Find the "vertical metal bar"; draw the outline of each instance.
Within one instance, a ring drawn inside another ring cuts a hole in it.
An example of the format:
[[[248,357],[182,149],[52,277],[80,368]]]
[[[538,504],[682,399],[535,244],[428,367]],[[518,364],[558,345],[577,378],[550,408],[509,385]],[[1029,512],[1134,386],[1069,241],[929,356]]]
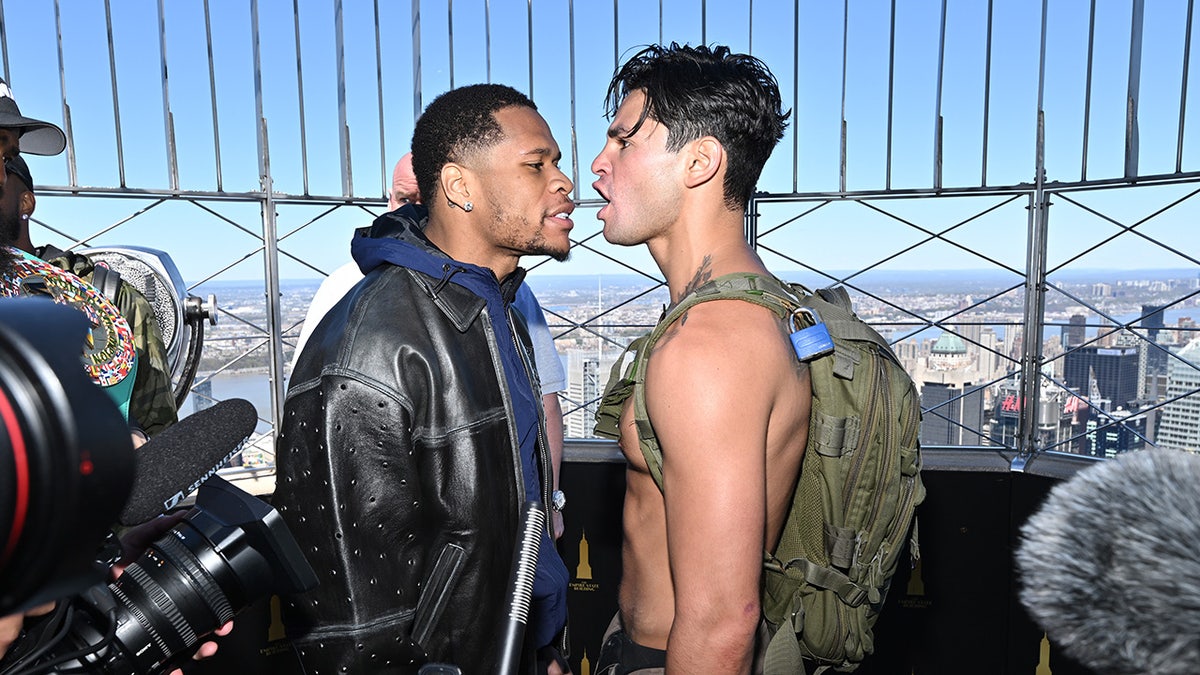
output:
[[[793,45],[793,95],[792,118],[793,146],[793,177],[792,190],[793,194],[798,192],[799,141],[800,132],[798,127],[799,87],[799,0],[794,0]]]
[[[269,330],[268,347],[270,367],[271,413],[273,432],[277,435],[281,426],[284,395],[282,324],[278,259],[279,254],[276,224],[276,209],[269,155],[269,143],[263,105],[261,42],[259,27],[258,0],[251,0],[251,32],[255,101],[256,136],[261,193],[261,212],[264,249],[264,266],[265,298]]]
[[[413,83],[414,123],[420,116],[423,109],[422,82],[421,41],[420,0],[411,0],[411,33],[413,76]]]
[[[204,0],[203,6],[205,21],[209,81],[210,89],[211,114],[213,127],[214,155],[216,174],[216,186],[218,192],[223,190],[223,177],[220,146],[219,121],[215,80],[215,70],[211,21],[211,15],[208,0]],[[301,113],[301,122],[304,117]]]
[[[614,73],[619,65],[619,23],[618,0],[613,0],[614,34],[613,53]]]
[[[447,0],[448,16],[447,29],[448,27],[448,58],[449,80],[449,89],[455,89],[454,78],[454,54],[453,21],[454,17],[453,8],[453,0]]]
[[[1133,0],[1132,7],[1129,66],[1127,95],[1126,124],[1125,163],[1124,176],[1128,179],[1136,177],[1138,172],[1139,154],[1138,105],[1140,94],[1140,84],[1144,7],[1144,0]]]
[[[936,81],[935,123],[934,134],[934,164],[933,185],[934,189],[940,189],[942,185],[943,120],[942,116],[943,78],[945,63],[945,36],[947,5],[947,0],[942,0],[940,18],[938,54],[938,67]]]
[[[885,189],[891,190],[894,120],[895,55],[895,33],[896,11],[896,0],[892,0],[890,14],[889,45],[888,82],[886,137],[886,166]]]
[[[5,21],[0,20],[0,57],[2,57],[3,69],[3,78],[5,82],[11,85],[11,80],[6,36]],[[0,0],[0,19],[4,16],[3,0]],[[660,36],[661,34],[661,21],[660,23]],[[660,1],[660,9],[661,7],[661,0]]]
[[[532,0],[527,0],[527,36],[528,58],[529,95],[530,99],[534,99],[534,51],[533,42],[534,36],[533,29],[532,6]]]
[[[165,15],[163,0],[158,0],[157,6],[158,14],[159,40],[161,67],[162,96],[169,180],[171,190],[178,190],[178,167],[173,120],[170,104],[166,40]]]
[[[1020,430],[1019,454],[1012,462],[1013,471],[1022,471],[1027,460],[1039,450],[1036,446],[1038,425],[1042,350],[1041,340],[1045,303],[1046,256],[1049,202],[1045,187],[1044,155],[1045,143],[1044,111],[1043,106],[1045,77],[1047,10],[1048,0],[1043,0],[1042,4],[1037,111],[1037,135],[1035,151],[1035,192],[1030,196],[1026,269],[1024,326],[1022,364]]]
[[[981,187],[987,185],[987,172],[989,151],[990,119],[990,92],[992,61],[992,47],[994,12],[994,0],[988,0],[988,11],[985,48],[985,61],[982,140],[981,179]]]
[[[306,121],[304,102],[304,82],[302,64],[299,0],[293,0],[294,16],[294,36],[296,59],[297,87],[298,99],[298,117],[300,141],[301,165],[304,195],[309,195],[309,180],[307,160]]]
[[[114,128],[114,136],[116,147],[119,187],[126,187],[126,182],[124,168],[123,145],[123,139],[121,131],[119,98],[117,82],[117,72],[115,62],[115,53],[112,24],[110,0],[105,0],[106,27],[108,42],[108,50],[110,73],[110,80],[113,104]],[[0,34],[0,40],[4,39]]]
[[[262,156],[261,163],[263,169],[262,180],[263,195],[262,207],[266,304],[270,328],[268,344],[270,363],[271,412],[273,428],[277,435],[282,423],[284,396],[284,380],[283,323],[281,305],[281,291],[279,279],[279,253],[275,203],[269,156],[268,152]],[[263,147],[267,149],[267,121],[260,115],[259,126]]]
[[[1092,83],[1094,52],[1096,0],[1091,0],[1090,7],[1088,39],[1088,49],[1085,80],[1085,92],[1082,145],[1081,170],[1080,176],[1081,180],[1086,180],[1087,172],[1087,162],[1089,142],[1090,114],[1090,109],[1092,97]]]
[[[1185,39],[1182,57],[1182,65],[1180,105],[1177,148],[1176,173],[1182,172],[1182,163],[1185,126],[1185,118],[1190,59],[1190,47],[1193,17],[1194,0],[1189,0],[1185,24]]]
[[[663,31],[664,17],[663,0],[659,0],[658,5],[659,12],[658,41],[660,45],[663,43]]]
[[[581,198],[580,185],[579,151],[577,137],[577,95],[574,8],[574,0],[568,0],[568,18],[569,56],[570,115],[572,174],[574,189],[573,199],[578,202]]]
[[[1048,4],[1049,0],[1042,0],[1039,60],[1039,71],[1037,95],[1037,112],[1038,132],[1035,151],[1035,185],[1042,186],[1044,182],[1044,101],[1045,79],[1046,49]]]
[[[382,66],[380,25],[379,0],[374,0],[375,38],[375,43],[377,74],[377,90],[379,133],[379,141],[383,197],[390,197],[390,175],[386,153],[384,114],[384,100]]]
[[[846,192],[847,150],[846,94],[847,84],[848,40],[848,8],[849,0],[843,0],[843,42],[841,80],[840,128],[839,171],[839,184],[841,192]]]
[[[707,45],[707,38],[706,34],[707,24],[707,4],[706,0],[701,0],[701,45]]]
[[[269,179],[267,157],[268,153],[267,140],[265,133],[265,127],[262,122],[264,116],[261,67],[261,40],[259,32],[258,0],[251,0],[250,8],[251,16],[251,39],[253,66],[253,80],[255,100],[255,123],[259,174],[260,182],[264,182],[262,189],[269,195],[270,190],[265,184]],[[264,206],[264,220],[266,215]]]
[[[748,201],[746,210],[744,214],[744,236],[747,242],[752,249],[757,250],[758,230],[758,199],[752,194]]]
[[[1026,461],[1040,450],[1036,447],[1039,418],[1040,377],[1042,357],[1041,337],[1044,325],[1046,256],[1049,198],[1044,188],[1044,171],[1039,171],[1035,191],[1030,197],[1028,227],[1026,295],[1022,360],[1020,431],[1019,454],[1013,461],[1012,468],[1017,471],[1022,470]],[[1043,166],[1044,158],[1040,150],[1044,145],[1044,116],[1039,111],[1038,120],[1039,155],[1037,163]]]
[[[337,90],[340,162],[342,174],[342,193],[345,198],[353,195],[352,178],[352,169],[350,161],[350,148],[349,129],[347,119],[347,111],[343,11],[343,0],[335,0],[335,38]]]
[[[491,70],[491,34],[490,11],[490,0],[485,0],[485,49],[486,71],[486,78],[488,83],[492,83]]]
[[[67,142],[66,146],[68,165],[68,174],[69,184],[73,186],[77,184],[76,175],[76,166],[71,125],[70,109],[67,100],[65,80],[65,66],[63,54],[63,47],[60,6],[59,0],[55,0],[54,5],[56,32],[57,54],[59,70],[60,90],[64,120],[64,130]]]
[[[753,27],[754,23],[753,6],[753,0],[748,0],[748,53],[752,54],[754,53],[753,46]]]

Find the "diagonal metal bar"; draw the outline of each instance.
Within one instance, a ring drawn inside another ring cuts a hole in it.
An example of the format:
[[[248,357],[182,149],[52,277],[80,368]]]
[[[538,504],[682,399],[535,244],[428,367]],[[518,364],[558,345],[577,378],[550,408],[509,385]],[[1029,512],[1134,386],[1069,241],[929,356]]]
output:
[[[1154,218],[1187,201],[1199,193],[1199,188],[1179,198],[1136,222],[1132,225],[1126,225],[1105,214],[1094,209],[1064,194],[1057,194],[1061,199],[1118,227],[1121,231],[1109,236],[1068,259],[1059,265],[1048,270],[1048,274],[1060,270],[1091,252],[1127,233],[1135,235],[1163,249],[1171,252],[1183,258],[1196,265],[1200,265],[1199,260],[1177,249],[1136,230],[1136,228],[1148,222]]]

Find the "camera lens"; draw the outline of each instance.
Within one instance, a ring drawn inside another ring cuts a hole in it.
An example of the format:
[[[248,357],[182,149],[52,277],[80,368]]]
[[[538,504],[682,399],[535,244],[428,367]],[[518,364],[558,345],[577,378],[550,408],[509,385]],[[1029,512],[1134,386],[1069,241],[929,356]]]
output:
[[[78,611],[63,644],[56,647],[40,662],[43,666],[61,666],[66,673],[78,668],[90,672],[119,674],[163,672],[175,661],[187,658],[203,638],[257,600],[273,593],[300,592],[316,585],[316,577],[275,509],[214,475],[201,487],[196,506],[172,529],[156,541],[111,584],[92,587],[75,601]]]
[[[233,605],[218,579],[233,579],[233,573],[220,555],[213,555],[210,541],[185,521],[152,545],[138,561],[130,565],[110,588],[119,606],[117,636],[118,642],[126,647],[128,657],[138,672],[149,672],[175,655],[189,651],[199,642],[200,637],[214,630],[235,616]]]

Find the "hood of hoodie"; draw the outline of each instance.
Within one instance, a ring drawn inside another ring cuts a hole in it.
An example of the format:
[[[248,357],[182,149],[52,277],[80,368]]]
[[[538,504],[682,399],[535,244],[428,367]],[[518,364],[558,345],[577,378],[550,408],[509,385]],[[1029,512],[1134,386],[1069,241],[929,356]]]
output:
[[[490,269],[455,260],[436,247],[424,234],[424,228],[428,220],[428,211],[423,205],[411,204],[379,216],[370,227],[357,229],[351,244],[351,254],[364,276],[385,263],[412,269],[439,280],[433,294],[447,283],[453,283],[468,289],[486,301],[492,293],[499,293],[505,306],[513,301],[517,289],[524,280],[525,270],[519,267],[503,280],[498,280]]]
[[[416,271],[426,276],[421,282],[431,299],[456,325],[460,331],[465,331],[475,322],[486,307],[519,422],[526,422],[531,409],[535,419],[541,396],[533,396],[533,386],[509,318],[509,306],[526,273],[520,266],[501,282],[490,269],[456,260],[445,254],[426,238],[422,230],[428,219],[424,207],[410,205],[378,217],[369,229],[358,231],[351,243],[352,256],[365,276],[382,265],[392,265]],[[451,302],[438,296],[449,283],[461,287],[478,298],[478,302],[464,303],[458,293],[456,302]],[[531,447],[523,450],[531,457]]]

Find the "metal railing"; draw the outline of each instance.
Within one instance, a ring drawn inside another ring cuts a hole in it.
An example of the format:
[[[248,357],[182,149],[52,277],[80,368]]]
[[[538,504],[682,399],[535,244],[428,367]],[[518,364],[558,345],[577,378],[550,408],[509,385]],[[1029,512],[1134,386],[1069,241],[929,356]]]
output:
[[[1070,392],[1061,375],[1044,372],[1084,346],[1046,354],[1046,298],[1066,297],[1096,317],[1094,343],[1111,331],[1146,332],[1054,280],[1097,255],[1136,241],[1195,277],[1200,258],[1180,224],[1191,220],[1200,167],[1191,150],[1189,95],[1194,3],[1090,3],[1085,17],[1074,2],[942,2],[926,14],[904,3],[643,2],[298,0],[213,6],[206,0],[171,2],[0,2],[3,71],[26,115],[59,122],[70,138],[63,157],[31,159],[40,201],[34,235],[66,248],[124,241],[171,251],[193,287],[236,278],[261,280],[263,302],[222,308],[226,344],[242,345],[215,372],[228,371],[264,352],[270,407],[262,412],[268,432],[281,420],[289,352],[298,327],[291,304],[303,301],[280,280],[326,273],[347,256],[349,233],[384,208],[391,165],[406,149],[414,120],[433,94],[473,81],[503,81],[531,94],[562,144],[578,204],[572,261],[554,269],[544,260],[529,260],[533,275],[629,271],[646,279],[643,289],[581,315],[551,309],[551,328],[561,340],[584,339],[619,347],[631,326],[617,315],[653,299],[663,280],[643,253],[609,246],[585,214],[599,203],[586,189],[588,160],[604,140],[601,94],[613,69],[637,45],[658,41],[721,43],[756,54],[772,67],[793,110],[793,124],[766,169],[747,218],[747,234],[771,267],[849,286],[860,301],[876,306],[897,344],[949,331],[1012,367],[974,383],[991,387],[1018,374],[1020,405],[1019,431],[1012,440],[992,441],[982,429],[971,429],[980,442],[1028,454],[1065,445],[1044,440],[1036,402],[1048,391]],[[903,306],[894,288],[872,280],[933,248],[1005,276],[1007,281],[950,310]],[[1063,255],[1062,235],[1093,226],[1113,232]],[[991,304],[1021,301],[1019,312],[978,319]],[[857,240],[828,234],[862,222],[876,228]],[[977,327],[1010,336],[1003,350],[976,337]],[[1182,289],[1164,304],[1194,307],[1196,289]],[[585,411],[595,400],[565,396],[566,413]],[[942,402],[925,413],[961,426]],[[1031,338],[1012,351],[1016,332]],[[991,237],[974,234],[985,223]]]

